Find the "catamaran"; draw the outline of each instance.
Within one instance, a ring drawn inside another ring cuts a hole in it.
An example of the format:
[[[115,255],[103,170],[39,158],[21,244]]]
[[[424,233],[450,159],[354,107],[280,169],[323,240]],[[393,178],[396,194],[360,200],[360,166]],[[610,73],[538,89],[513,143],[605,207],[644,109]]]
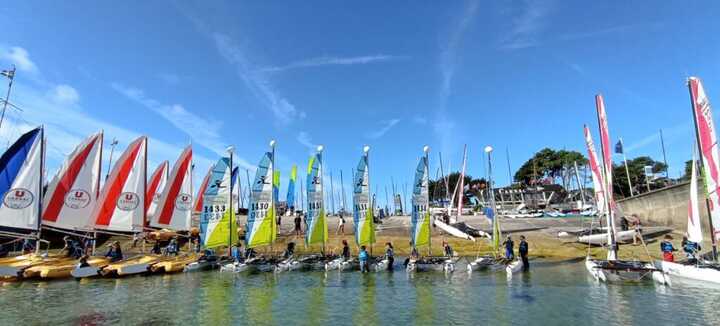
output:
[[[278,264],[277,271],[296,270],[316,270],[323,269],[326,263],[334,258],[326,256],[326,252],[325,247],[328,240],[328,232],[327,219],[324,204],[323,175],[323,161],[322,156],[323,146],[318,146],[317,153],[310,158],[307,171],[306,190],[307,207],[305,241],[306,248],[319,243],[322,247],[320,254],[309,255],[297,258],[293,257],[287,258]]]
[[[57,258],[48,258],[46,254],[40,256],[41,212],[45,145],[43,128],[39,127],[22,135],[0,158],[0,192],[3,196],[0,206],[0,237],[31,240],[36,240],[36,250],[34,254],[26,254],[5,259],[0,266],[0,278],[13,278],[20,277],[24,269],[52,260]]]
[[[364,146],[363,150],[363,154],[354,173],[354,189],[353,194],[354,212],[353,217],[355,242],[358,247],[370,245],[370,255],[372,255],[372,245],[376,242],[373,210],[374,204],[371,200],[370,194],[369,171],[369,146]],[[358,258],[353,258],[347,261],[343,258],[338,258],[329,262],[325,266],[326,270],[339,269],[343,271],[358,270],[360,266]],[[369,264],[374,265],[372,257]]]
[[[433,257],[431,249],[431,234],[430,223],[431,217],[429,211],[429,159],[428,154],[429,150],[429,146],[423,146],[424,155],[420,160],[416,168],[414,179],[412,201],[412,208],[410,238],[413,253],[417,254],[410,257],[406,268],[407,272],[434,270],[450,272],[454,271],[456,258],[452,257]],[[418,253],[418,247],[428,246],[428,257],[421,257]]]
[[[247,251],[251,254],[247,256],[244,262],[235,262],[222,266],[221,271],[240,272],[248,270],[261,271],[274,271],[277,260],[273,257],[258,256],[254,252],[256,247],[265,246],[271,246],[277,238],[277,225],[275,219],[276,208],[273,188],[274,178],[275,142],[274,140],[270,142],[270,150],[264,154],[258,165],[255,178],[251,188],[251,194],[249,212],[246,227],[245,240]]]
[[[589,162],[595,194],[596,207],[598,208],[597,216],[602,216],[606,213],[607,207],[605,195],[607,186],[603,183],[603,179],[602,171],[595,148],[591,133],[587,125],[584,125],[584,136],[588,152]],[[577,242],[592,245],[603,246],[608,245],[610,237],[608,235],[608,227],[601,227],[597,228],[592,227],[572,233],[577,237]],[[614,237],[616,242],[622,242],[631,241],[636,235],[635,229],[617,232]]]
[[[710,227],[709,231],[713,249],[711,256],[712,260],[708,260],[698,257],[695,262],[676,262],[660,261],[655,263],[666,277],[660,277],[659,273],[654,273],[654,279],[659,283],[670,284],[671,282],[681,280],[692,280],[720,284],[720,267],[717,263],[717,254],[716,243],[720,233],[720,193],[720,153],[717,146],[717,140],[711,106],[700,79],[696,77],[690,77],[688,83],[692,104],[693,117],[698,147],[700,154],[700,162],[704,168],[703,172],[705,184],[707,191],[707,207]],[[698,197],[698,186],[695,155],[693,155],[691,172],[690,195],[688,206],[688,215],[687,228],[688,240],[700,245],[702,241],[702,233],[699,210]]]
[[[617,258],[618,246],[615,228],[614,214],[615,204],[613,199],[612,182],[612,161],[610,147],[610,139],[604,103],[603,99],[601,95],[596,95],[596,106],[601,140],[602,164],[601,184],[604,198],[603,203],[605,204],[604,211],[606,219],[607,231],[607,256],[606,260],[594,259],[588,255],[585,264],[588,271],[592,277],[599,281],[607,282],[630,281],[641,281],[651,276],[652,272],[656,270],[653,264],[649,262],[620,260]],[[591,159],[593,161],[593,146],[589,147]],[[586,132],[586,140],[590,137],[588,132]],[[591,138],[589,144],[592,145]]]
[[[226,262],[227,256],[223,257],[213,251],[219,248],[230,248],[238,241],[236,216],[234,210],[229,208],[235,203],[232,199],[235,190],[232,186],[231,175],[232,155],[228,157],[223,157],[214,165],[209,176],[209,182],[204,194],[203,205],[200,223],[200,237],[202,244],[207,253],[203,258],[195,262],[190,263],[185,270],[192,271],[210,269]]]

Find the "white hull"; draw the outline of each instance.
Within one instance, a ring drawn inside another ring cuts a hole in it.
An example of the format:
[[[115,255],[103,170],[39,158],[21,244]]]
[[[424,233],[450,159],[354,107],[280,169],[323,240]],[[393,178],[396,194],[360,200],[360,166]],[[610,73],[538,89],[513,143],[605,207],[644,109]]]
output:
[[[655,272],[650,271],[656,268],[652,263],[646,263],[641,267],[648,270],[643,271],[618,269],[614,270],[601,268],[600,261],[591,260],[588,256],[585,263],[586,268],[591,276],[597,281],[607,283],[641,282],[645,280]]]
[[[489,266],[493,265],[494,261],[494,259],[490,257],[479,257],[472,262],[468,263],[467,267],[467,271],[470,272],[482,270],[489,268]]]
[[[515,273],[519,272],[523,269],[523,265],[522,261],[518,260],[515,260],[507,265],[506,267],[506,271],[507,275],[511,276]]]
[[[429,263],[410,261],[407,266],[406,269],[407,272],[427,272],[431,271],[451,273],[455,271],[455,263],[452,259],[448,259],[442,262]]]
[[[597,233],[599,234],[594,234],[586,236],[578,236],[578,242],[593,245],[606,245],[608,242],[608,238],[607,233]],[[624,242],[632,240],[636,233],[635,230],[624,231],[616,232],[616,242]]]
[[[74,268],[71,272],[71,275],[75,278],[84,278],[98,276],[100,275],[100,271],[103,267],[92,266],[89,266],[85,267],[78,267]]]
[[[145,273],[149,271],[150,264],[146,263],[138,263],[140,264],[135,264],[131,265],[123,266],[117,270],[117,274],[120,275],[133,275],[138,274]]]
[[[672,281],[692,280],[696,281],[713,283],[716,284],[720,284],[720,270],[709,268],[698,267],[695,265],[687,265],[663,261],[661,261],[655,264],[662,270],[662,273]],[[663,284],[658,278],[657,282]],[[664,284],[669,284],[672,282],[665,282]]]
[[[275,270],[276,265],[269,263],[265,263],[255,264],[247,262],[242,263],[238,263],[232,262],[234,263],[229,263],[221,266],[220,271],[225,272],[239,273],[248,271],[261,272],[270,272]]]
[[[445,223],[438,219],[435,219],[434,222],[435,226],[441,229],[447,233],[453,236],[464,239],[468,240],[475,241],[475,238],[462,231]]]

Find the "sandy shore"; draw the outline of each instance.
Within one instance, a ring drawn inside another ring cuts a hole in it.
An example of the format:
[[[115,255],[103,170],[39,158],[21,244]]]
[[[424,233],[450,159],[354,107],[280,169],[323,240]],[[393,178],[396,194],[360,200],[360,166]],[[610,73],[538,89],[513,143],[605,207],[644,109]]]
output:
[[[572,218],[528,218],[526,219],[501,219],[501,227],[504,235],[510,234],[515,242],[516,253],[520,235],[524,235],[527,239],[530,249],[529,255],[533,258],[541,258],[549,260],[568,260],[585,258],[589,252],[596,257],[605,257],[605,249],[598,247],[591,248],[567,238],[558,238],[557,233],[564,230],[571,230],[589,226],[590,219]],[[395,249],[396,254],[401,256],[410,254],[409,234],[410,216],[393,216],[384,219],[382,224],[378,224],[376,230],[376,244],[372,247],[374,254],[382,254],[386,242],[391,242]],[[474,242],[450,236],[438,229],[432,228],[432,255],[442,255],[442,241],[447,241],[459,255],[471,257],[480,254],[488,254],[493,252],[492,246],[488,239],[482,238]],[[322,247],[318,246],[304,247],[304,236],[295,236],[293,217],[282,217],[279,240],[270,248],[258,248],[262,252],[281,252],[289,241],[296,242],[298,253],[318,253]],[[328,218],[329,238],[326,248],[327,252],[339,253],[342,240],[347,240],[354,253],[358,252],[354,242],[352,217],[347,217],[344,234],[336,234],[339,217],[333,216]],[[621,245],[619,256],[623,259],[631,259],[648,260],[648,255],[643,245]],[[460,220],[477,229],[491,231],[491,225],[484,216],[463,216]],[[660,239],[647,239],[647,248],[654,260],[661,257],[658,243]],[[676,247],[679,247],[681,235],[674,234]],[[239,225],[244,225],[246,216],[239,216]],[[427,248],[423,248],[420,253],[427,254]]]

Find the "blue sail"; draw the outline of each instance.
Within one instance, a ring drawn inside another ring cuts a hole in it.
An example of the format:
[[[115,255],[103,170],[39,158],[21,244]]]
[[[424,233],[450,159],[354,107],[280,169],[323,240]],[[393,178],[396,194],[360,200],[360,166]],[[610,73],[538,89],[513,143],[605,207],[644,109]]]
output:
[[[39,219],[43,168],[43,132],[42,128],[36,128],[22,135],[0,158],[0,194],[2,194],[2,201],[0,205],[0,226],[28,230],[37,230],[39,226]]]

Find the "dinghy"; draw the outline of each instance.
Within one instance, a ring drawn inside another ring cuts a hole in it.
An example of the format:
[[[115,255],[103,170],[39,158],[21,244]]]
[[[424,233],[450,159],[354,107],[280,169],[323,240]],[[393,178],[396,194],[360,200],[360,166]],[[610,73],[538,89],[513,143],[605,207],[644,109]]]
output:
[[[596,102],[597,113],[601,139],[602,165],[602,171],[598,162],[594,144],[588,126],[584,126],[585,141],[588,149],[589,164],[592,172],[596,195],[597,207],[604,207],[604,214],[606,218],[607,232],[607,260],[593,259],[588,255],[585,265],[590,275],[597,281],[607,282],[642,281],[651,278],[652,272],[657,271],[653,263],[638,261],[625,261],[617,259],[618,244],[614,218],[615,203],[613,199],[612,184],[612,163],[610,147],[610,139],[606,113],[603,99],[601,95],[596,95]]]
[[[100,269],[99,274],[105,277],[114,277],[150,273],[150,266],[162,260],[165,257],[158,255],[141,255],[109,264]]]
[[[77,279],[99,276],[100,274],[100,270],[106,266],[110,263],[109,259],[102,257],[93,257],[87,260],[90,266],[82,267],[76,263],[70,272],[71,276]]]
[[[27,278],[34,277],[44,279],[57,279],[70,278],[74,270],[78,268],[78,260],[69,258],[68,259],[49,264],[45,264],[32,267],[24,272],[24,277]],[[109,264],[109,259],[102,257],[91,257],[87,262],[92,266],[103,266]]]
[[[39,127],[23,134],[0,156],[0,192],[2,196],[0,204],[0,236],[17,239],[36,240],[35,254],[6,258],[4,263],[0,266],[0,277],[20,277],[25,269],[53,259],[46,254],[40,255],[41,213],[41,205],[43,197],[44,153],[45,142],[43,128]]]
[[[676,281],[690,280],[720,284],[720,266],[716,260],[716,243],[718,235],[717,231],[720,227],[720,195],[717,191],[720,182],[717,178],[720,172],[720,154],[717,147],[717,140],[711,107],[700,78],[691,77],[688,82],[692,104],[692,109],[698,148],[700,153],[699,157],[705,179],[706,189],[708,189],[708,216],[710,220],[710,237],[712,241],[713,250],[712,257],[716,261],[706,261],[700,256],[695,263],[689,262],[681,263],[677,262],[659,261],[655,263],[661,271],[653,275],[656,282],[668,285]],[[687,228],[688,240],[700,245],[702,241],[702,235],[698,199],[698,186],[695,151],[693,151],[693,156],[691,172],[690,195],[688,206],[688,215]]]
[[[197,256],[193,254],[187,254],[174,257],[168,257],[150,266],[150,271],[154,273],[175,273],[184,271],[189,264],[197,261]]]

